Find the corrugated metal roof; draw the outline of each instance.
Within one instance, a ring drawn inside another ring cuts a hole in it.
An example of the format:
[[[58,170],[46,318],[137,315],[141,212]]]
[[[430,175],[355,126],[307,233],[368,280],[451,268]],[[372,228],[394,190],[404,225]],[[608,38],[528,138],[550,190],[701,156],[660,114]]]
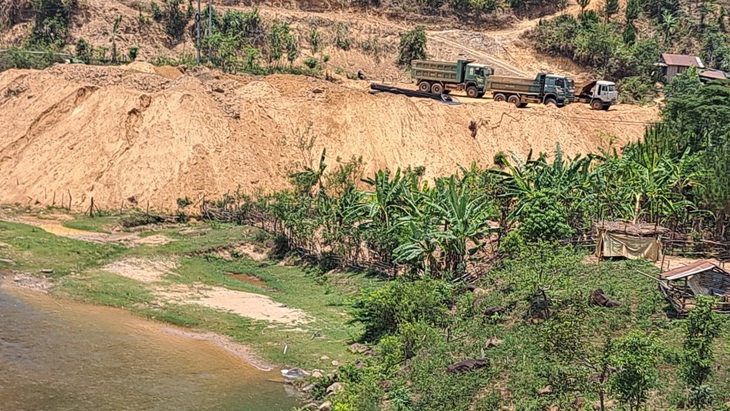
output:
[[[704,68],[703,64],[699,57],[690,55],[670,54],[665,53],[661,55],[664,62],[668,65],[687,67],[697,67]]]
[[[711,69],[709,70],[702,71],[699,75],[706,78],[717,79],[724,80],[728,78],[728,77],[727,73],[723,72],[724,71]]]
[[[683,278],[702,272],[718,268],[715,264],[705,260],[700,260],[682,267],[679,267],[666,272],[660,274],[662,279],[669,280],[675,280]]]

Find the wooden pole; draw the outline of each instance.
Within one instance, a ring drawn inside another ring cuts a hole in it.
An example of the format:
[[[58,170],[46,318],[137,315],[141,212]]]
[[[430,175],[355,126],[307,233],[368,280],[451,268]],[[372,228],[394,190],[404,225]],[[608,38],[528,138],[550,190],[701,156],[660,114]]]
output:
[[[55,189],[53,193],[52,207],[55,207],[56,196]]]
[[[70,213],[71,209],[72,201],[72,197],[70,191],[71,190],[68,190],[69,197],[69,201],[68,210]]]

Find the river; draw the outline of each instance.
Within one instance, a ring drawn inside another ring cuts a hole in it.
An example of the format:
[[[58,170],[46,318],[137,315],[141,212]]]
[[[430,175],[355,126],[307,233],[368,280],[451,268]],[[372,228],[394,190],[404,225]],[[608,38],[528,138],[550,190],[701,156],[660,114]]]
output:
[[[124,310],[100,306],[83,304],[56,298],[40,292],[0,286],[0,410],[16,411],[65,410],[183,410],[290,411],[296,404],[295,398],[288,394],[278,371],[264,372],[248,364],[240,358],[209,342],[190,338],[168,331],[172,327],[135,316]]]

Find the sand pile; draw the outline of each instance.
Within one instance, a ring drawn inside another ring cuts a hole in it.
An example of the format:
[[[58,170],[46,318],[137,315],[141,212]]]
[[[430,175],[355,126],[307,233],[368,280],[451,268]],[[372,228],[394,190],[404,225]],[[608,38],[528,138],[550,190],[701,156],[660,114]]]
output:
[[[340,85],[306,77],[278,75],[260,78],[229,76],[205,70],[189,70],[174,80],[145,70],[59,65],[44,71],[11,70],[0,74],[0,174],[0,203],[46,204],[68,202],[69,191],[74,209],[87,209],[92,196],[100,207],[115,207],[132,202],[157,208],[174,208],[176,199],[187,196],[194,200],[215,197],[238,188],[248,192],[286,187],[286,174],[295,162],[317,161],[323,148],[327,149],[327,163],[334,165],[338,157],[345,160],[362,155],[368,173],[384,167],[426,166],[428,177],[448,174],[474,161],[489,165],[497,152],[552,151],[559,142],[568,154],[585,153],[611,145],[620,146],[643,135],[643,123],[656,120],[657,110],[619,105],[607,112],[595,112],[580,104],[561,109],[534,105],[524,109],[484,100],[458,106],[388,94],[369,95],[364,82],[350,82]],[[472,120],[479,126],[475,138],[468,127]],[[312,149],[304,147],[314,140]]]

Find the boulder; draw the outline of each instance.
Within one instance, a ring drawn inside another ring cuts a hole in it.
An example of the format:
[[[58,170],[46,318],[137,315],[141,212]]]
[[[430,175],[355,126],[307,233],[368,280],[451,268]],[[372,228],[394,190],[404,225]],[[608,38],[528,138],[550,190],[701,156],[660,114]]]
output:
[[[371,350],[370,349],[369,347],[363,344],[357,343],[353,343],[355,344],[351,344],[348,348],[351,353],[356,354],[363,354]]]
[[[302,379],[307,377],[311,374],[299,368],[293,368],[291,369],[287,369],[281,370],[281,373],[284,377],[286,382],[290,382],[296,380]]]
[[[469,359],[447,366],[447,373],[451,374],[468,372],[477,369],[484,368],[489,366],[489,361],[485,358],[478,359]]]
[[[552,386],[549,385],[547,386],[537,390],[537,394],[540,396],[542,396],[550,394],[554,391],[553,390]]]
[[[333,360],[331,363],[331,365],[336,367],[340,366],[340,362],[336,360]]]
[[[605,294],[603,290],[598,287],[591,292],[589,304],[606,307],[616,307],[620,306],[620,302],[613,300]]]
[[[330,411],[332,407],[332,403],[333,402],[327,401],[323,403],[318,407],[318,410],[320,411]]]
[[[335,382],[326,389],[327,394],[336,394],[343,390],[343,385],[339,382]]]

